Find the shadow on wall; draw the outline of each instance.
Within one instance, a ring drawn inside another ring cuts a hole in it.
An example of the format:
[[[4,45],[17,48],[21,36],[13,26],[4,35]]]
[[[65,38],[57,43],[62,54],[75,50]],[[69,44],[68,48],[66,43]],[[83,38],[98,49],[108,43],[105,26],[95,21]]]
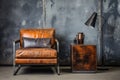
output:
[[[105,18],[107,21],[108,19],[112,14],[114,16],[114,20],[116,20],[118,16],[119,18],[120,16],[120,15],[117,8],[119,7],[119,3],[118,0],[110,0],[109,5],[108,4],[109,11],[105,13],[104,12]],[[103,1],[106,2],[106,0]]]
[[[8,64],[12,62],[11,58],[12,60],[11,54],[12,56],[12,42],[15,38],[16,37],[18,36],[13,36],[13,33],[14,35],[16,31],[17,33],[19,28],[17,26],[17,28],[15,31],[16,23],[10,19],[11,15],[10,17],[11,13],[11,9],[15,6],[11,3],[13,2],[6,3],[7,0],[0,0],[0,31],[1,29],[0,34],[0,38],[1,36],[0,42],[0,46],[1,44],[0,49],[0,64]],[[4,62],[5,61],[7,62]]]
[[[60,47],[59,55],[60,61],[60,65],[70,65],[70,53],[69,55],[70,51],[70,44],[69,46],[70,43],[66,37],[66,35],[63,36],[62,34],[62,36],[58,34],[57,35],[58,37],[57,38],[59,41],[59,49]]]
[[[107,11],[103,13],[105,20],[106,21],[108,22],[102,22],[106,24],[102,25],[104,26],[103,29],[103,35],[104,33],[103,38],[104,41],[103,46],[104,50],[105,62],[104,60],[105,65],[110,65],[110,64],[114,65],[118,64],[116,65],[120,65],[120,58],[117,56],[120,56],[119,54],[120,50],[117,49],[120,47],[120,35],[119,37],[120,31],[119,33],[120,28],[118,26],[120,25],[118,20],[120,20],[120,19],[117,18],[120,18],[120,14],[118,10],[119,6],[120,5],[118,0],[104,0],[105,4],[106,3],[109,1],[107,8],[108,9],[104,11]],[[107,5],[102,5],[105,6]]]

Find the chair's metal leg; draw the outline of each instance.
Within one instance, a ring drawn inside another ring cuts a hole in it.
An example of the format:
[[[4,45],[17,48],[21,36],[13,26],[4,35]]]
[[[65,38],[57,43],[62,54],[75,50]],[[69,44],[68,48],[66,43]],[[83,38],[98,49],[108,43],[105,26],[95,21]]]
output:
[[[14,74],[15,70],[15,64],[13,64],[13,75],[16,75]]]
[[[14,71],[13,75],[16,75],[19,70],[20,70],[21,66],[22,65],[18,65],[18,67],[15,71],[15,65],[12,67],[14,67]]]
[[[60,75],[60,71],[59,62],[57,65],[57,74]]]

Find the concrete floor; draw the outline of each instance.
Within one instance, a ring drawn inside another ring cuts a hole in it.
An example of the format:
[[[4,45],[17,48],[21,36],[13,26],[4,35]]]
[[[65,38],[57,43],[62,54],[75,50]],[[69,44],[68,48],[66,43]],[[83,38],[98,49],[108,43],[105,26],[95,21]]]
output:
[[[52,68],[47,68],[43,67],[45,68],[41,67],[43,68],[39,67],[22,67],[16,76],[13,76],[12,74],[13,68],[9,66],[10,67],[6,67],[2,66],[0,68],[0,80],[120,80],[120,67],[112,67],[108,70],[98,70],[97,73],[71,73],[70,68],[68,67],[62,67],[61,70],[62,71],[60,76],[59,76],[56,74],[54,69]]]

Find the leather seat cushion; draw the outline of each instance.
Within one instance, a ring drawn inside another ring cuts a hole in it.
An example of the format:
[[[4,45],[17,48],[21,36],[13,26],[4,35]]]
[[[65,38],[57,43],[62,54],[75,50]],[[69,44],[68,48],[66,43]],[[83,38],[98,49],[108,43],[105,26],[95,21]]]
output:
[[[49,48],[23,48],[16,50],[16,58],[23,59],[38,59],[43,58],[46,59],[44,58],[48,59],[53,58],[57,58],[57,51],[55,49]]]
[[[56,64],[57,63],[57,59],[15,59],[15,63],[18,64]]]

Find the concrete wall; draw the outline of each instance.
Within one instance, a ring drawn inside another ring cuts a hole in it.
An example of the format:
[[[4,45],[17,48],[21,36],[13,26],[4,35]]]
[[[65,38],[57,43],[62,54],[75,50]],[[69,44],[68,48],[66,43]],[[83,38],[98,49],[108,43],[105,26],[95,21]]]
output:
[[[57,33],[57,36],[60,42],[60,52],[61,62],[67,64],[67,63],[69,64],[70,49],[70,45],[73,41],[73,40],[78,32],[83,32],[85,35],[85,44],[97,44],[97,30],[95,29],[91,29],[93,28],[88,27],[84,24],[90,15],[95,11],[96,11],[96,5],[97,5],[95,0],[53,0],[54,4],[53,4],[51,8],[51,6],[52,2],[49,0],[47,3],[47,12],[46,10],[47,16],[47,26],[51,26],[55,28]]]
[[[13,56],[12,49],[12,41],[16,39],[19,39],[19,30],[22,28],[38,28],[42,27],[41,20],[42,22],[42,0],[0,0],[0,38],[1,36],[0,41],[0,64],[12,64],[13,57],[12,54]]]
[[[103,5],[104,5],[103,8],[103,15],[104,19],[103,26],[103,40],[104,42],[103,41],[104,46],[103,44],[104,48],[103,46],[104,52],[104,61],[106,65],[120,65],[120,0],[104,0]]]
[[[60,42],[60,55],[59,53],[60,59],[60,63],[64,65],[69,65],[70,63],[70,45],[78,32],[83,32],[85,35],[84,44],[93,44],[97,45],[97,37],[98,33],[97,30],[98,24],[96,24],[96,28],[94,29],[88,27],[84,24],[85,22],[93,12],[98,10],[98,1],[96,0],[47,0],[46,5],[46,19],[47,23],[45,27],[45,28],[52,27],[56,29],[56,36]],[[12,56],[12,41],[19,38],[19,30],[22,28],[42,28],[42,0],[0,0],[0,38],[1,36],[0,43],[0,64],[12,64],[13,57]],[[110,11],[111,7],[107,7],[110,5],[108,4],[115,5],[111,3],[114,3],[118,1],[110,0],[106,0],[102,3],[104,4],[103,8],[104,8],[104,14],[106,21],[106,23],[103,31],[107,36],[108,34],[113,35],[113,33],[115,37],[113,38],[112,39],[114,43],[110,44],[109,37],[108,37],[104,35],[104,48],[105,60],[105,64],[110,65],[113,61],[119,65],[120,65],[120,58],[117,56],[120,56],[118,48],[120,46],[118,43],[120,42],[119,40],[120,38],[118,29],[120,29],[119,26],[119,15],[116,20],[114,23],[111,24],[117,24],[115,25],[114,26],[114,32],[112,32],[113,28],[112,26],[108,27],[109,24],[107,22],[111,22],[109,21],[113,19],[113,17],[109,19],[110,16],[107,17],[106,15],[110,13]],[[99,65],[101,62],[101,53],[100,55],[97,51],[97,59]],[[120,8],[120,4],[118,3],[117,2],[117,7],[113,9],[113,11]],[[113,51],[112,54],[113,58],[109,53],[109,51]],[[116,14],[114,11],[111,15],[116,15]],[[114,49],[112,48],[117,47]],[[117,16],[119,14],[118,12]],[[110,61],[107,60],[112,60]]]

